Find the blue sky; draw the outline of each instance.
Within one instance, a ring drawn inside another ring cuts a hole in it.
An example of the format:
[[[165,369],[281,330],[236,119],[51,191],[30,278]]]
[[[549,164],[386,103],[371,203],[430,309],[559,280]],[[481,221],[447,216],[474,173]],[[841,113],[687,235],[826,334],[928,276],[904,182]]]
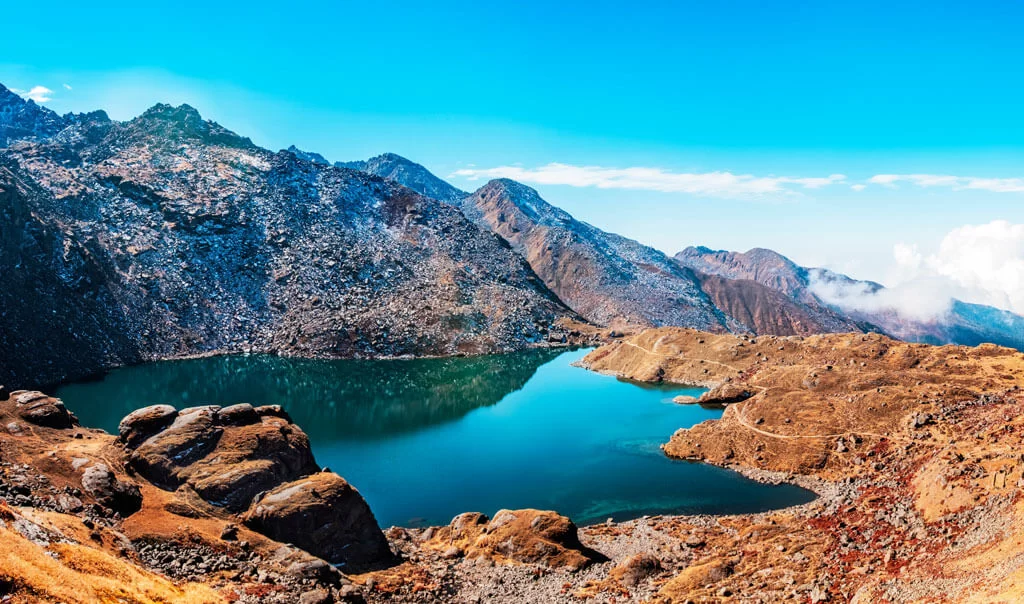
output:
[[[176,8],[150,3],[11,3],[2,9],[8,26],[0,40],[0,82],[23,91],[45,86],[47,105],[59,112],[105,108],[115,119],[128,119],[156,102],[189,102],[206,115],[274,150],[295,144],[341,161],[392,151],[410,157],[464,189],[479,187],[490,175],[519,174],[550,201],[595,225],[639,239],[671,253],[693,243],[728,249],[771,247],[805,264],[828,266],[888,283],[908,267],[894,265],[894,245],[917,246],[924,264],[940,251],[940,242],[963,225],[1023,222],[1024,178],[1024,45],[1019,34],[1024,8],[1014,3],[776,3],[522,2],[491,6],[467,2],[297,2],[248,2],[244,9],[218,2],[180,2]]]

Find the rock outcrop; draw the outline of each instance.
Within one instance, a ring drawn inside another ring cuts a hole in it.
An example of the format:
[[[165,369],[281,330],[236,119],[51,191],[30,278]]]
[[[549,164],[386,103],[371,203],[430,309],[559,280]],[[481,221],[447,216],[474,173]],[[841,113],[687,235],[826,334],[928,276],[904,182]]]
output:
[[[36,391],[14,391],[10,395],[15,402],[17,415],[23,420],[36,425],[59,429],[70,428],[78,423],[76,418],[66,408],[61,400]]]
[[[235,512],[246,511],[256,494],[318,471],[306,434],[286,419],[272,415],[260,416],[250,405],[227,407],[207,406],[184,409],[170,417],[165,406],[151,407],[134,413],[121,423],[121,434],[130,452],[128,464],[153,484],[172,490],[185,484],[208,502]],[[145,424],[154,432],[141,441]]]

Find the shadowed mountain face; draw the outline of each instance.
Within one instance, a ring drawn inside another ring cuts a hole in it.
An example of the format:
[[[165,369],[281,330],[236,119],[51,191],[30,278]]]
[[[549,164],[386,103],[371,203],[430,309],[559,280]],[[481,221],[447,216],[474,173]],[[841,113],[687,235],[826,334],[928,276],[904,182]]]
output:
[[[690,247],[677,254],[675,260],[690,268],[732,280],[753,280],[782,294],[789,299],[834,317],[837,322],[822,331],[876,330],[904,340],[937,344],[953,343],[971,345],[988,342],[1020,349],[1024,347],[1024,317],[991,307],[953,300],[950,310],[943,316],[930,321],[902,316],[893,310],[869,312],[842,308],[828,303],[813,292],[812,283],[816,281],[856,287],[863,292],[875,292],[884,288],[881,284],[868,281],[857,281],[847,276],[822,269],[811,269],[799,266],[787,258],[771,250],[753,249],[745,253],[713,250],[703,247]],[[723,296],[725,305],[734,300],[734,296]]]
[[[113,122],[101,113],[65,116],[44,135],[14,141],[0,152],[0,230],[3,234],[0,273],[4,273],[0,383],[17,387],[64,380],[124,362],[224,351],[261,351],[310,356],[346,357],[497,352],[521,348],[542,339],[553,321],[571,313],[545,287],[526,263],[499,240],[471,223],[455,208],[374,176],[302,160],[290,152],[272,153],[202,117],[192,107],[157,105],[129,123]],[[17,117],[4,132],[40,132],[39,114],[27,105],[11,112],[12,99],[3,115]]]
[[[436,176],[421,165],[393,153],[386,153],[364,161],[342,162],[336,162],[335,166],[369,173],[398,183],[431,198],[450,203],[457,202],[469,194],[458,189]]]
[[[541,278],[566,304],[591,321],[606,325],[622,323],[637,325],[684,325],[712,331],[743,328],[719,311],[701,288],[698,278],[692,271],[674,262],[659,251],[576,220],[567,213],[547,203],[531,188],[511,180],[502,179],[493,181],[462,200],[462,209],[472,221],[497,233],[522,254]]]
[[[67,121],[48,108],[42,107],[30,100],[26,101],[16,94],[0,84],[0,147],[6,147],[12,140],[31,138],[42,138],[54,135],[65,127]]]

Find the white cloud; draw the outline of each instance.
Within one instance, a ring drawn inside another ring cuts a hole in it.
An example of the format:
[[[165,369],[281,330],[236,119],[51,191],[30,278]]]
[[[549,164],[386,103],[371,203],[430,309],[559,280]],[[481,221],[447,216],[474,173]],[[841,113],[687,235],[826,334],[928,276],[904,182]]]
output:
[[[853,191],[859,192],[862,191],[866,188],[866,184],[855,184],[850,186]]]
[[[43,86],[36,85],[27,91],[11,88],[10,90],[23,97],[34,101],[38,103],[44,103],[50,101],[53,91]]]
[[[1016,193],[1024,192],[1024,178],[989,178],[969,176],[942,175],[932,174],[879,174],[868,179],[869,183],[895,188],[898,183],[904,182],[921,187],[944,187],[959,191],[964,190],[980,190],[999,193],[1012,192]]]
[[[890,310],[906,317],[921,320],[940,319],[949,309],[953,299],[993,306],[1024,315],[1024,224],[1014,224],[1000,220],[985,224],[961,226],[947,233],[937,248],[929,253],[922,253],[917,245],[901,243],[894,246],[892,276],[896,280],[893,287],[876,291],[862,284],[830,281],[818,275],[811,287],[823,299],[843,308],[868,312]]]
[[[63,85],[64,89],[70,91],[74,89],[69,85],[70,84],[65,83]]]
[[[597,166],[578,166],[559,163],[551,163],[537,168],[526,168],[519,166],[502,166],[484,169],[468,168],[457,170],[452,175],[472,180],[507,178],[533,184],[614,189],[641,190],[723,197],[730,196],[752,196],[770,194],[791,193],[795,188],[816,189],[847,181],[845,175],[837,174],[821,177],[804,178],[773,176],[757,176],[720,171],[696,173],[682,173],[647,167],[612,168]]]
[[[951,307],[953,297],[950,293],[949,283],[943,280],[927,279],[917,279],[888,288],[876,289],[864,282],[837,281],[826,279],[822,273],[816,271],[811,274],[811,290],[824,301],[849,311],[857,311],[867,313],[893,312],[903,317],[924,321],[938,319],[947,314]]]

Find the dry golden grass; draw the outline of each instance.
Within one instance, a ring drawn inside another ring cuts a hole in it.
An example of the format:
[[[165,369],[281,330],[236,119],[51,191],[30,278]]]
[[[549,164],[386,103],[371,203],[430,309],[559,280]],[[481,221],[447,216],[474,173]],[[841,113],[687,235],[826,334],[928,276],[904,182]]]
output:
[[[189,604],[219,603],[226,601],[208,586],[190,583],[177,586],[168,580],[103,550],[76,544],[53,544],[45,548],[30,541],[17,532],[7,528],[0,528],[0,579],[13,584],[16,595],[13,602],[56,602],[89,604],[93,603],[152,604],[176,603]]]

